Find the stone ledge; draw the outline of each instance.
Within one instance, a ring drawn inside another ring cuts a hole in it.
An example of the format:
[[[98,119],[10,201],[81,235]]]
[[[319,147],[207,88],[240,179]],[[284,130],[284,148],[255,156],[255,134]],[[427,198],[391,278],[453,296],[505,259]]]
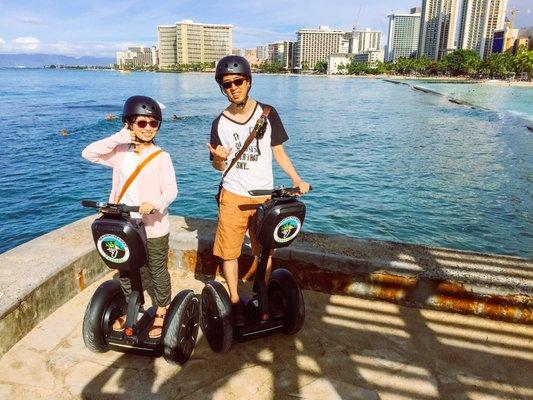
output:
[[[390,242],[386,242],[304,232],[290,247],[276,251],[274,266],[282,266],[291,270],[303,288],[380,299],[416,307],[426,307],[532,324],[533,261],[515,257],[492,255]],[[96,216],[90,216],[37,238],[0,255],[0,356],[44,318],[108,270],[95,252],[89,226]],[[211,220],[174,216],[171,219],[171,230],[169,267],[190,271],[200,277],[214,275],[219,271],[218,261],[210,254],[216,224]],[[240,275],[245,276],[252,257],[245,254],[240,261]]]

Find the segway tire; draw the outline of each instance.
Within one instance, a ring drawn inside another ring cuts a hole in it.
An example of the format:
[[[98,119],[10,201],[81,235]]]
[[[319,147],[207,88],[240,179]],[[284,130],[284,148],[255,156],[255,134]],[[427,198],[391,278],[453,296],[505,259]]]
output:
[[[162,336],[163,356],[168,362],[178,364],[184,364],[190,357],[194,349],[196,343],[199,326],[200,312],[200,307],[199,300],[192,290],[183,290],[174,298],[169,307],[163,325]]]
[[[88,349],[96,353],[100,353],[108,351],[109,347],[106,337],[112,328],[112,325],[118,317],[124,315],[126,307],[126,300],[118,280],[110,280],[101,284],[93,295],[86,309],[84,317],[82,330],[84,343]]]
[[[201,325],[202,329],[212,350],[219,353],[226,353],[231,347],[233,340],[233,331],[230,299],[223,285],[215,281],[209,281],[202,291],[202,314]]]
[[[305,318],[305,306],[302,293],[290,271],[283,268],[279,268],[273,271],[268,287],[268,296],[271,301],[277,301],[283,307],[285,319],[285,323],[283,331],[285,334],[292,335],[300,331],[303,325]]]

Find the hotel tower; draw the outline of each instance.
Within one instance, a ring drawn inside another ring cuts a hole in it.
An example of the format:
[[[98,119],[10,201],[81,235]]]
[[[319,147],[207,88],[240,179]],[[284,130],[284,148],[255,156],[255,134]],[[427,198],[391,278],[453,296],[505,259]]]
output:
[[[164,68],[176,64],[207,63],[215,62],[227,55],[231,54],[232,48],[232,25],[224,25],[195,23],[190,20],[184,20],[173,25],[163,25],[157,27],[159,55],[159,65]]]
[[[458,14],[459,4],[459,0],[423,0],[422,7],[418,48],[418,57],[426,56],[431,59],[439,60],[448,52],[455,50],[456,23]]]
[[[459,48],[473,50],[482,58],[486,58],[491,52],[493,38],[495,30],[499,30],[504,28],[505,20],[505,13],[507,4],[507,0],[464,0],[463,8],[461,18],[461,23],[459,39]]]

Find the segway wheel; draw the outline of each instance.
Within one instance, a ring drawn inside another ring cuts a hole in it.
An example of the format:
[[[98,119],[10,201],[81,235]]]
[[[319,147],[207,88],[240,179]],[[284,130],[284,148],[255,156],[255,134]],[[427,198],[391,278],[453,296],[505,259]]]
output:
[[[302,293],[290,271],[282,268],[279,268],[273,271],[268,287],[268,297],[271,302],[275,302],[283,308],[285,318],[284,333],[292,335],[300,331],[303,325],[305,317],[305,307]]]
[[[108,349],[107,337],[112,329],[112,325],[117,318],[125,314],[127,307],[126,300],[118,280],[110,280],[101,284],[93,295],[86,309],[83,322],[83,339],[86,346],[89,350],[98,353],[106,352]]]
[[[223,285],[215,281],[209,281],[202,291],[202,313],[201,326],[209,344],[213,351],[221,353],[225,353],[230,349],[233,339],[233,329],[231,319],[231,305],[229,297]]]
[[[163,356],[169,362],[183,364],[189,359],[194,349],[196,343],[199,326],[200,312],[200,307],[199,300],[192,290],[183,290],[174,298],[169,307],[164,322],[162,334]]]

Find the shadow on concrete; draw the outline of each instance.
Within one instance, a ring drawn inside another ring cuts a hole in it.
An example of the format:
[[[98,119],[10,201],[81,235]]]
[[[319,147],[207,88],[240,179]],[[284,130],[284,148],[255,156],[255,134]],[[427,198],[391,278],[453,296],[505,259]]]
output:
[[[533,338],[520,325],[451,313],[405,307],[396,304],[347,296],[306,291],[305,295],[306,307],[306,320],[303,330],[294,336],[278,335],[233,345],[228,354],[214,354],[205,340],[200,339],[191,359],[183,366],[175,366],[147,357],[123,355],[87,384],[82,393],[84,399],[115,399],[138,398],[171,399],[283,399],[288,398],[319,399],[377,399],[381,398],[432,399],[533,398],[533,388],[529,371],[533,371]],[[199,247],[194,271],[196,279],[203,281],[219,271],[217,260],[209,256],[211,249]],[[413,264],[439,266],[442,260],[428,251],[421,256],[399,252],[395,258],[399,261],[410,259]],[[406,301],[425,302],[432,292],[421,275],[408,295]],[[208,227],[191,218],[186,229],[197,232],[198,239],[213,234]],[[253,258],[242,256],[240,276],[245,274]],[[443,268],[438,274],[445,279],[447,273]],[[106,394],[108,386],[113,386],[113,394]]]

